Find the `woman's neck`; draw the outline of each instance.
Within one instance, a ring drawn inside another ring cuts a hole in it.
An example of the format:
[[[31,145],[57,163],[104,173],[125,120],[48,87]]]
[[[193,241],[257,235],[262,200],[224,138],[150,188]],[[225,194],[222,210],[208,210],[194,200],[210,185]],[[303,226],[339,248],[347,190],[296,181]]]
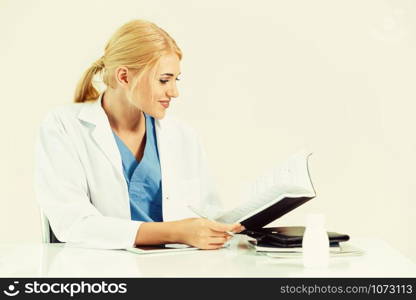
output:
[[[109,119],[110,124],[113,130],[117,132],[126,132],[135,133],[142,130],[145,126],[145,118],[143,112],[135,106],[131,104],[124,93],[114,89],[108,88],[104,93],[102,102],[102,106],[107,115]]]

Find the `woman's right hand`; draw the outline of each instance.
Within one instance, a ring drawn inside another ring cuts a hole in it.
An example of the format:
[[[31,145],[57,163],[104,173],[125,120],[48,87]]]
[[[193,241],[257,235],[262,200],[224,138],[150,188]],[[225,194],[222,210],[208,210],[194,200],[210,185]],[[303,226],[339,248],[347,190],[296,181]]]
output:
[[[174,232],[176,242],[187,244],[202,249],[217,249],[223,247],[224,243],[228,241],[232,236],[226,232],[231,232],[238,233],[246,229],[240,224],[225,224],[201,218],[190,218],[177,221],[174,222],[175,224],[172,229]]]

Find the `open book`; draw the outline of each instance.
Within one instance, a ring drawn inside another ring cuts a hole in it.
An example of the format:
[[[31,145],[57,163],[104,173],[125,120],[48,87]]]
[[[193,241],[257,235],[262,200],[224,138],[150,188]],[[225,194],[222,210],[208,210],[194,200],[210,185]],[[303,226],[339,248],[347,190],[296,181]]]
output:
[[[302,151],[290,157],[283,163],[265,174],[257,178],[248,188],[238,206],[213,218],[217,222],[232,224],[233,223],[240,223],[247,229],[261,228],[301,205],[316,196],[314,188],[312,184],[308,168],[308,159],[311,154],[310,152]]]

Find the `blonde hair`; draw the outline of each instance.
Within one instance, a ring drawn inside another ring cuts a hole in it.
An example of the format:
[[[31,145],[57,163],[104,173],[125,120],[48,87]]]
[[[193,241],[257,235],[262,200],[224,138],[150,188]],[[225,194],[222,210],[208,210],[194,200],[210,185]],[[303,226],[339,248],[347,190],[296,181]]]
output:
[[[84,73],[76,88],[74,102],[82,102],[96,100],[100,94],[93,84],[93,79],[94,75],[101,73],[104,84],[114,88],[115,83],[114,72],[117,67],[124,66],[137,72],[133,80],[133,87],[144,74],[158,63],[160,57],[165,54],[175,54],[182,60],[182,52],[177,45],[174,39],[165,31],[153,23],[143,20],[132,20],[122,26],[115,32],[106,45],[104,55],[92,64]]]

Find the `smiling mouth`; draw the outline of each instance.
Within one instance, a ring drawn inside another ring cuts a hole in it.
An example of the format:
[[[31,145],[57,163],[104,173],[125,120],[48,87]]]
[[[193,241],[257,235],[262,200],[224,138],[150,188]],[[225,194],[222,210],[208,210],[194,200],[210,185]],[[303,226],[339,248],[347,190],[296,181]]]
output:
[[[169,102],[171,101],[159,101],[164,108],[168,108],[169,106]]]

